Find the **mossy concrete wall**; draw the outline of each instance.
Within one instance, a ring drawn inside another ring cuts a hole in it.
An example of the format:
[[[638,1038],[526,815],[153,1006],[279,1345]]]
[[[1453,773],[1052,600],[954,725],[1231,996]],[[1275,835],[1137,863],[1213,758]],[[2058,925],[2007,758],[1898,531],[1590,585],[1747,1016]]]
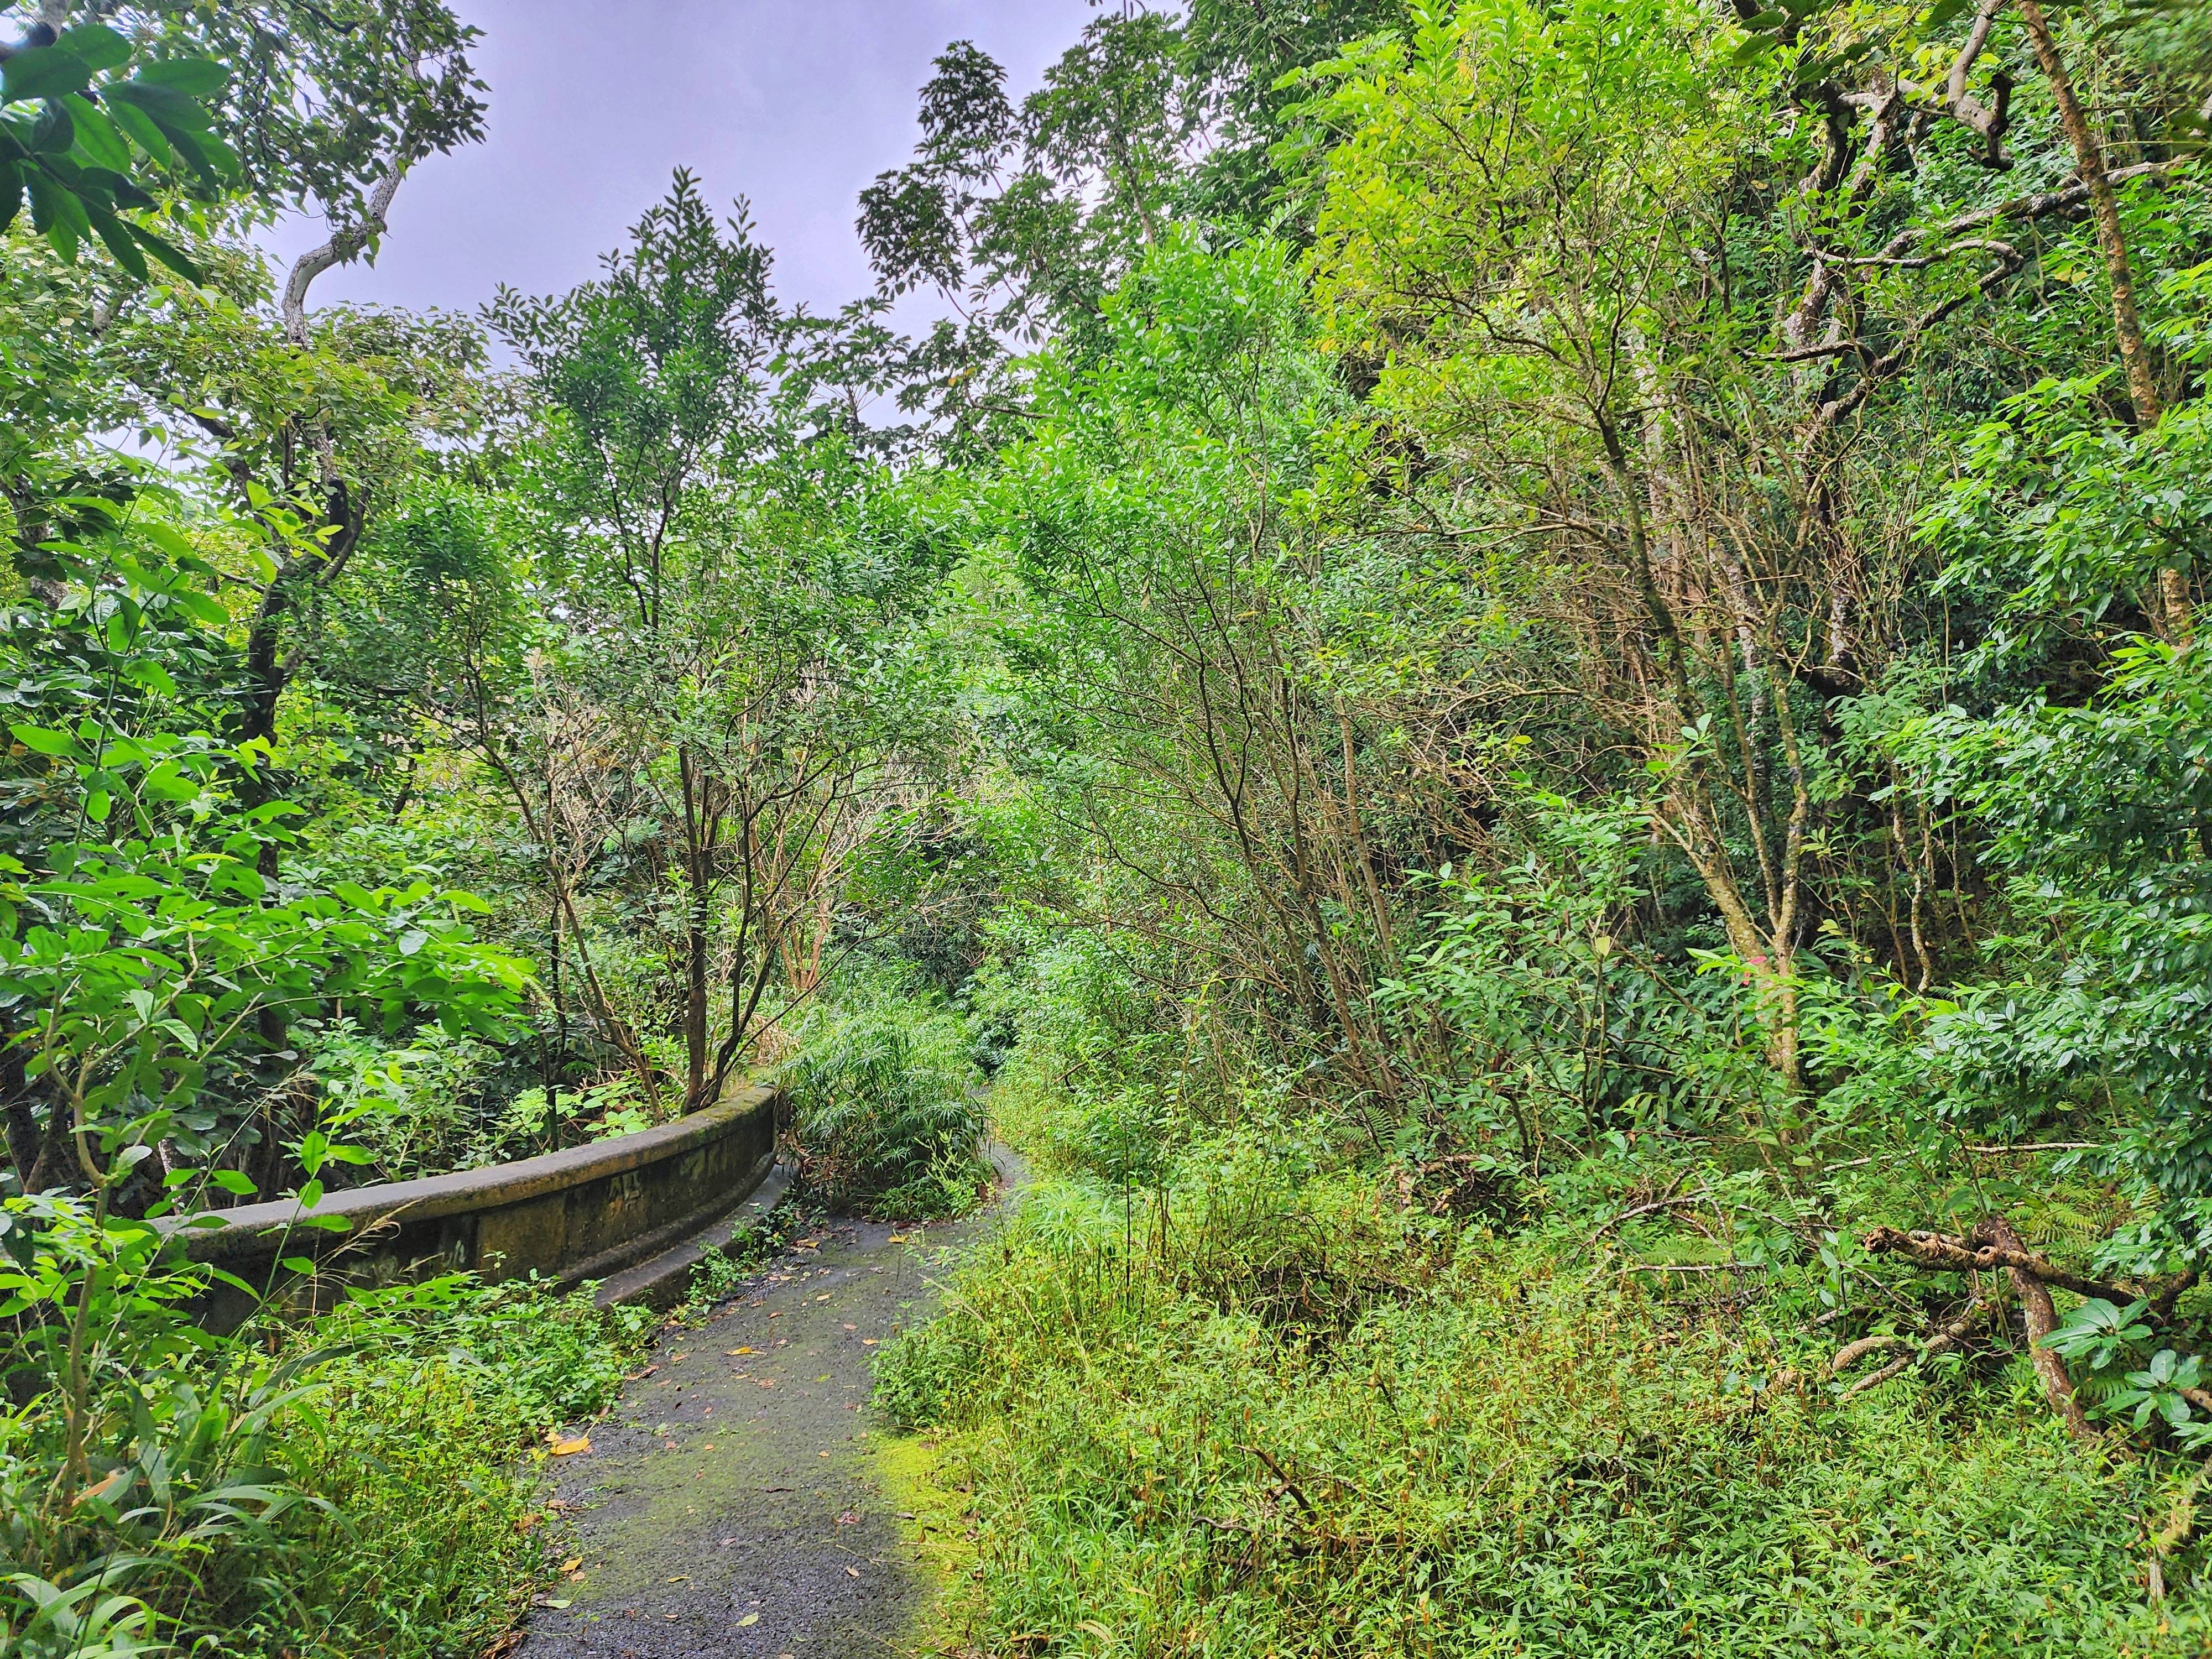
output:
[[[491,1282],[534,1273],[568,1285],[609,1278],[675,1245],[739,1206],[774,1169],[778,1089],[754,1084],[735,1092],[718,1105],[665,1125],[581,1147],[489,1168],[328,1194],[311,1213],[289,1200],[240,1207],[179,1224],[188,1253],[276,1300],[326,1304],[340,1285],[388,1283],[465,1269]],[[200,1316],[214,1329],[229,1328],[245,1318],[257,1299],[234,1285],[217,1281]],[[304,1258],[315,1264],[312,1276],[283,1264]]]

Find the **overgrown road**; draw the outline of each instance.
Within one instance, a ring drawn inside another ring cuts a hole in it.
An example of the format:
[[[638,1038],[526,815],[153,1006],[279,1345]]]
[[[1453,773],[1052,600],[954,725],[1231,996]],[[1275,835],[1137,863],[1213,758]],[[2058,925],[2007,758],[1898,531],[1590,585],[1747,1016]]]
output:
[[[885,1339],[931,1310],[933,1287],[990,1212],[957,1224],[921,1228],[841,1219],[806,1234],[701,1328],[662,1332],[644,1370],[627,1385],[617,1409],[589,1429],[590,1449],[558,1459],[556,1502],[576,1525],[578,1575],[532,1612],[522,1653],[529,1659],[677,1659],[681,1655],[848,1659],[896,1651],[928,1587],[916,1551],[872,1449],[870,1358]],[[1004,1183],[1018,1173],[1007,1153],[994,1153]]]

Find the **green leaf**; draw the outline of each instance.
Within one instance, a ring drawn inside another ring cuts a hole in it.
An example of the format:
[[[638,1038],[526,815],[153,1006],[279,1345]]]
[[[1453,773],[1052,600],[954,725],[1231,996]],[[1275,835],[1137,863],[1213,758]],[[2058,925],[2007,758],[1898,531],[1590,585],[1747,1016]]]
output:
[[[62,100],[75,125],[76,145],[88,165],[111,169],[118,173],[126,173],[131,162],[129,143],[107,115],[82,94],[70,94]]]
[[[168,139],[179,157],[198,175],[203,182],[211,187],[220,183],[220,173],[208,154],[202,135],[156,117],[155,121]]]
[[[288,1272],[311,1276],[316,1272],[316,1267],[312,1259],[300,1256],[287,1256],[279,1259],[279,1266]]]
[[[33,228],[46,237],[65,262],[74,262],[80,237],[91,228],[82,201],[43,169],[33,169],[26,173],[32,204]]]
[[[66,30],[55,43],[57,48],[72,54],[94,72],[116,68],[129,60],[132,50],[128,40],[113,29],[98,23],[88,23]]]
[[[182,58],[150,62],[141,66],[135,77],[138,82],[170,88],[194,100],[208,98],[222,91],[230,77],[227,68],[216,62],[204,58]]]
[[[89,793],[85,803],[85,813],[88,819],[95,823],[103,823],[108,817],[112,800],[108,792],[103,789],[95,789]]]
[[[58,46],[34,48],[17,52],[0,66],[0,88],[8,102],[58,97],[69,93],[81,91],[90,82],[93,70],[80,57]]]
[[[44,104],[33,132],[30,148],[33,155],[59,156],[67,155],[76,143],[74,121],[65,105],[58,99]]]
[[[197,285],[204,280],[203,273],[194,262],[171,244],[141,224],[131,222],[129,227],[131,234],[161,264],[188,282]],[[219,612],[222,609],[218,603],[215,607]]]
[[[134,658],[125,664],[122,672],[125,678],[132,683],[166,696],[174,697],[177,694],[177,686],[172,676],[159,661],[150,657],[143,656]],[[176,769],[173,763],[167,763],[167,770],[173,775]]]
[[[325,1194],[324,1183],[319,1179],[311,1179],[299,1190],[298,1201],[301,1207],[306,1209],[313,1209],[320,1204]]]
[[[111,96],[107,103],[107,112],[120,130],[142,149],[163,166],[173,164],[174,153],[166,137],[146,112],[129,102]]]
[[[258,1190],[252,1182],[241,1172],[227,1169],[216,1169],[211,1172],[210,1177],[218,1187],[235,1195],[246,1196],[254,1194]]]
[[[143,254],[125,223],[105,212],[90,215],[93,228],[118,264],[131,275],[141,282],[148,280],[149,273]]]
[[[228,613],[220,602],[209,595],[183,590],[172,596],[174,603],[195,620],[212,627],[221,627],[229,621]]]
[[[146,80],[143,76],[111,85],[103,88],[103,98],[112,110],[127,106],[144,113],[173,137],[177,128],[196,132],[208,131],[209,123],[205,112],[189,96],[174,88]]]
[[[12,736],[26,748],[34,752],[52,756],[65,756],[73,753],[77,744],[75,738],[67,732],[15,724],[9,728]]]

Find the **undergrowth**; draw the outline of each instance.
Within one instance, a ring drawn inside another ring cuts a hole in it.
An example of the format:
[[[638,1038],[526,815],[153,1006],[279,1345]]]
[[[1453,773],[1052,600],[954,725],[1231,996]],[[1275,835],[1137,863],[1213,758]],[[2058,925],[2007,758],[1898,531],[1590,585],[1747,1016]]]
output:
[[[535,1441],[550,1426],[595,1413],[615,1395],[647,1318],[526,1284],[489,1290],[447,1279],[355,1300],[308,1327],[233,1347],[152,1339],[103,1378],[90,1490],[65,1516],[52,1513],[43,1472],[53,1467],[52,1401],[26,1388],[25,1403],[0,1422],[0,1539],[15,1574],[0,1590],[0,1650],[34,1656],[132,1653],[145,1646],[313,1659],[324,1656],[474,1656],[512,1626],[560,1559],[562,1541],[538,1511]]]
[[[1149,1194],[1070,1179],[1046,1182],[962,1274],[939,1319],[902,1336],[880,1360],[878,1401],[899,1424],[941,1437],[955,1479],[969,1486],[981,1573],[962,1583],[947,1615],[973,1651],[1078,1655],[1708,1656],[2197,1654],[2212,1635],[2212,1602],[2185,1467],[2161,1455],[2072,1445],[2042,1403],[2025,1358],[2002,1345],[1846,1399],[1824,1370],[1836,1341],[1819,1313],[1822,1267],[1726,1274],[1633,1273],[1637,1258],[1592,1249],[1588,1219],[1558,1209],[1516,1235],[1430,1214],[1370,1174],[1314,1170],[1234,1142],[1195,1149]],[[2154,1536],[2166,1598],[2148,1595]]]

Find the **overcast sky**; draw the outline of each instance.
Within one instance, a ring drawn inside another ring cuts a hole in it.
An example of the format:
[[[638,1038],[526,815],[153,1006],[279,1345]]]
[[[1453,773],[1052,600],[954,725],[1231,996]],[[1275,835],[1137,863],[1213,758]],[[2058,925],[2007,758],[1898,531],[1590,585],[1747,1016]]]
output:
[[[868,290],[872,282],[854,230],[857,191],[879,173],[905,162],[915,140],[916,93],[947,42],[969,38],[1006,65],[1018,98],[1078,35],[1091,12],[1085,0],[463,0],[454,9],[484,32],[474,58],[489,88],[487,142],[421,163],[399,189],[378,263],[332,270],[318,282],[313,297],[473,310],[503,282],[538,295],[562,291],[586,278],[682,165],[696,172],[711,202],[748,197],[760,236],[775,249],[779,294],[823,311]],[[282,257],[322,240],[317,228],[294,222],[268,239]]]

